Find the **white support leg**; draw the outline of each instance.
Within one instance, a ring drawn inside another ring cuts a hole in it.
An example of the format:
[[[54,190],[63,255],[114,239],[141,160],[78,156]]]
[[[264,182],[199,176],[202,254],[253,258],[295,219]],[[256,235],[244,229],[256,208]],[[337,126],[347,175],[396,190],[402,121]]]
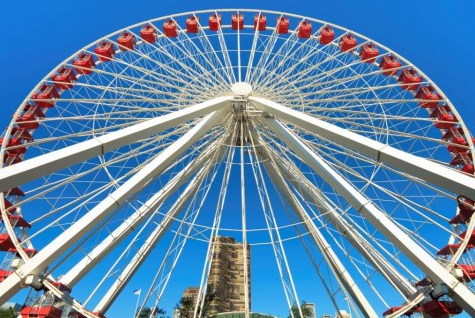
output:
[[[0,192],[6,191],[15,187],[75,164],[106,153],[110,151],[135,142],[142,139],[188,121],[221,109],[230,107],[230,101],[232,97],[220,97],[215,99],[191,106],[178,111],[142,122],[129,127],[125,128],[64,148],[0,169]]]
[[[342,283],[345,288],[354,300],[365,317],[378,317],[375,311],[344,266],[340,260],[319,230],[315,225],[304,208],[292,192],[278,168],[270,163],[272,159],[267,155],[267,160],[263,161],[267,172],[273,182],[279,189],[292,209],[309,233],[314,242],[324,257],[333,272]]]
[[[175,220],[182,210],[186,205],[191,197],[195,195],[202,181],[206,177],[205,168],[204,166],[197,175],[189,184],[174,204],[161,222],[148,237],[144,243],[113,284],[99,302],[93,312],[98,312],[105,314],[118,296],[153,249],[163,236],[169,227]]]
[[[60,279],[60,282],[72,288],[82,278],[115,247],[147,218],[163,204],[168,198],[172,194],[187,180],[193,175],[203,162],[207,162],[210,156],[216,153],[216,147],[219,147],[218,142],[214,142],[197,158],[190,163],[184,168],[159,191],[129,217],[90,252]]]
[[[363,136],[297,111],[263,98],[253,97],[249,97],[250,101],[264,111],[295,125],[317,134],[322,137],[331,141],[359,152],[378,162],[386,164],[427,182],[448,190],[458,195],[463,195],[469,198],[475,199],[475,178],[469,176],[427,159],[416,156]]]
[[[448,271],[431,255],[428,253],[400,228],[385,214],[381,211],[368,199],[359,192],[356,188],[333,169],[319,156],[311,151],[309,147],[286,127],[270,117],[264,120],[265,124],[301,158],[308,165],[317,173],[343,197],[357,211],[371,223],[375,228],[389,239],[396,246],[436,284],[445,284],[449,288],[452,297],[470,316],[475,316],[475,294]]]
[[[267,156],[272,159],[286,180],[302,193],[308,201],[312,203],[328,221],[336,227],[362,256],[371,263],[376,270],[407,299],[413,296],[417,290],[406,277],[402,275],[387,261],[386,257],[382,255],[331,206],[324,194],[311,183],[293,163],[291,163],[276,155],[271,154]]]
[[[0,303],[4,303],[24,286],[24,280],[30,275],[39,275],[53,262],[83,237],[89,231],[102,221],[109,213],[122,206],[126,199],[138,192],[163,171],[177,158],[206,133],[210,129],[222,120],[225,115],[229,113],[229,109],[225,109],[206,116],[202,121],[181,137],[170,146],[161,152],[157,157],[144,167],[126,182],[75,223],[53,240],[36,255],[29,260],[0,284]]]

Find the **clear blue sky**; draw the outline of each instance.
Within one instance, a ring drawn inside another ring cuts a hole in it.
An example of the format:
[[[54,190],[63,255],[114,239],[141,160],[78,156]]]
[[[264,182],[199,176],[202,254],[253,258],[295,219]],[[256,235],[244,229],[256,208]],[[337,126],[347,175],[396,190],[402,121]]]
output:
[[[87,44],[118,29],[138,22],[168,14],[194,10],[226,7],[268,9],[291,12],[329,21],[356,31],[384,44],[408,59],[426,73],[449,97],[469,126],[474,131],[473,97],[475,66],[473,56],[475,47],[474,20],[475,4],[472,0],[448,1],[439,0],[407,1],[351,1],[347,0],[331,1],[317,1],[313,0],[295,1],[270,0],[266,1],[152,1],[148,0],[136,1],[48,1],[3,1],[0,5],[0,22],[2,37],[0,56],[2,63],[0,82],[3,115],[0,119],[0,126],[6,126],[11,114],[35,85],[53,68],[65,58]]]
[[[434,81],[450,99],[464,119],[470,130],[475,131],[475,105],[473,98],[475,83],[475,22],[473,17],[475,2],[471,0],[453,1],[434,0],[410,1],[351,1],[347,0],[333,1],[318,1],[314,0],[294,1],[269,0],[265,1],[100,1],[85,0],[81,1],[33,1],[3,1],[0,5],[0,25],[2,32],[0,56],[1,65],[0,90],[2,97],[0,127],[7,126],[12,114],[35,85],[60,62],[85,45],[120,28],[146,20],[170,14],[201,9],[228,8],[257,8],[296,13],[338,24],[367,36],[389,47],[416,65]],[[134,296],[130,296],[130,303],[110,314],[109,317],[125,318],[131,316],[135,302]],[[317,298],[302,297],[310,302],[318,302]]]

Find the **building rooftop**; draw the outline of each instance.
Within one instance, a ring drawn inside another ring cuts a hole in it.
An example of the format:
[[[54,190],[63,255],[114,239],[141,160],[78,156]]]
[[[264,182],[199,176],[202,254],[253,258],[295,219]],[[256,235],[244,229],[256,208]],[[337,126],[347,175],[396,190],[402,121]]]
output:
[[[235,312],[231,312],[219,313],[215,315],[218,318],[245,318],[245,314],[246,313],[237,311]],[[249,314],[249,318],[278,318],[275,316],[273,316],[269,314],[257,313],[252,312],[250,313]]]

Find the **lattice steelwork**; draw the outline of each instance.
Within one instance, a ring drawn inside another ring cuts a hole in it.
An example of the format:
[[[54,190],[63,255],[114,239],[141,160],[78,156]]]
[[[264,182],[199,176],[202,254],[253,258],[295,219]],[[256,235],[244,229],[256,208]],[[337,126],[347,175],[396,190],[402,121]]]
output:
[[[244,263],[243,284],[252,286],[242,295],[246,316],[256,307],[266,290],[279,288],[284,292],[276,299],[290,307],[300,302],[299,290],[306,290],[306,278],[338,311],[346,306],[346,299],[355,316],[444,315],[465,312],[475,317],[474,218],[475,184],[473,162],[473,139],[453,105],[437,86],[415,66],[390,49],[359,34],[324,21],[281,12],[246,10],[218,10],[183,13],[151,20],[119,30],[74,53],[41,81],[16,111],[1,143],[0,204],[3,225],[0,235],[0,249],[6,255],[0,270],[0,302],[6,302],[23,288],[34,287],[20,314],[24,317],[100,317],[115,305],[129,282],[141,282],[145,297],[139,308],[161,305],[167,295],[179,295],[185,288],[183,276],[201,286],[193,317],[205,314],[209,270],[218,236],[229,236],[251,247],[251,275]],[[242,259],[249,260],[245,247]]]

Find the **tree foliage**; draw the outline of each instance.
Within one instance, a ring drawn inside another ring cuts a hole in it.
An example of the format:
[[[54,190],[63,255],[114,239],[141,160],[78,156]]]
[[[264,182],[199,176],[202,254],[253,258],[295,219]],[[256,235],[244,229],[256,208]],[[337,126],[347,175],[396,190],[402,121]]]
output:
[[[194,301],[193,297],[182,297],[179,302],[176,306],[176,309],[178,309],[180,313],[180,318],[189,318],[193,317],[194,309]]]
[[[0,309],[0,318],[17,318],[18,316],[18,312],[12,308],[5,309],[1,308]]]
[[[309,307],[305,306],[306,304],[306,302],[304,300],[300,306],[300,309],[303,316],[304,317],[301,317],[299,309],[299,308],[295,303],[291,308],[291,310],[287,318],[292,318],[292,314],[293,316],[293,318],[311,318],[313,317],[313,313],[311,309]]]
[[[195,306],[195,302],[193,297],[182,297],[179,302],[175,307],[175,309],[179,310],[180,314],[180,318],[193,318],[194,314]],[[199,317],[208,317],[208,312],[211,301],[215,298],[214,293],[209,293],[208,291],[205,298],[203,308],[200,306],[198,306],[198,311]]]
[[[138,315],[138,318],[165,318],[166,311],[162,309],[157,307],[153,308],[149,307],[144,307],[140,312]]]

